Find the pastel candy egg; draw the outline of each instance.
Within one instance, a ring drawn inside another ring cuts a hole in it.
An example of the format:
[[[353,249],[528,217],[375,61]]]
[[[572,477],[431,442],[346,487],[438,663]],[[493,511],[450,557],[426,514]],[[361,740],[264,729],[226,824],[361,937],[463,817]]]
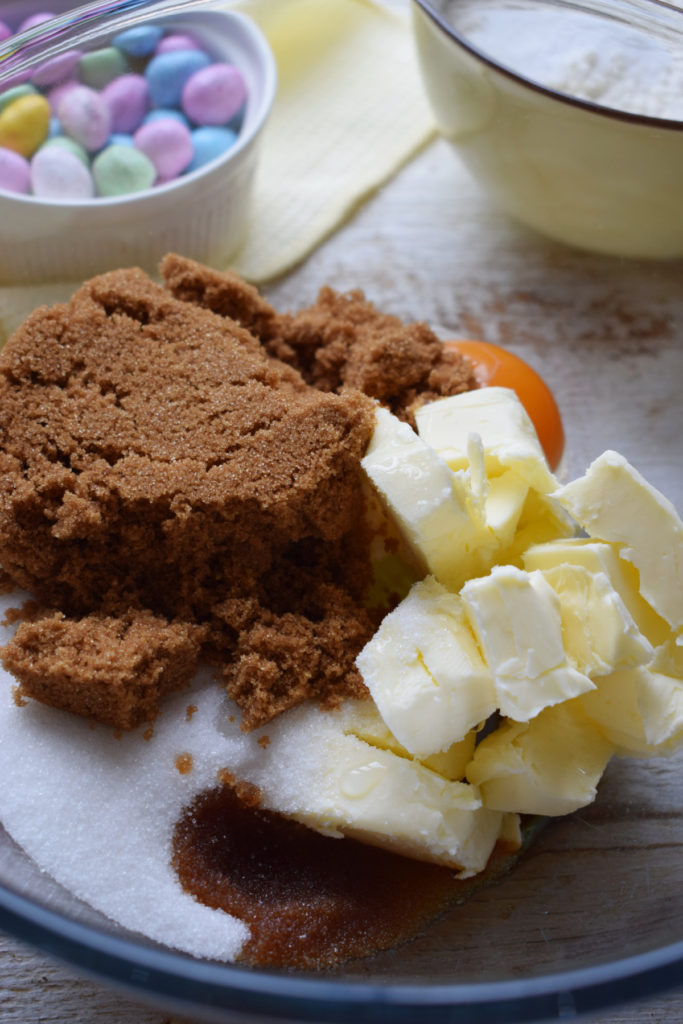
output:
[[[130,73],[116,78],[102,90],[102,97],[109,107],[111,115],[111,131],[131,133],[139,127],[147,110],[149,101],[148,85],[144,76]]]
[[[16,100],[28,95],[36,95],[37,91],[35,87],[28,83],[22,83],[0,93],[0,112]]]
[[[110,145],[93,160],[92,170],[97,190],[101,196],[114,196],[137,192],[152,187],[156,178],[156,170],[154,164],[146,155],[135,148],[124,145]]]
[[[142,126],[135,134],[134,139],[136,148],[147,155],[155,166],[158,177],[168,180],[177,176],[188,166],[193,156],[192,136],[190,130],[174,119],[161,119]]]
[[[53,136],[46,141],[41,149],[52,146],[60,146],[77,156],[86,167],[90,168],[90,158],[83,146],[67,136],[59,134]]]
[[[163,28],[149,24],[138,25],[119,33],[113,40],[113,45],[131,57],[145,57],[153,54],[163,34]]]
[[[44,96],[37,94],[24,96],[14,101],[0,113],[0,146],[11,149],[29,158],[48,136],[50,123],[50,106]]]
[[[82,199],[91,198],[94,194],[94,184],[89,168],[84,165],[78,156],[64,147],[54,146],[43,147],[31,160],[31,185],[34,196],[57,199]]]
[[[196,170],[227,152],[235,143],[238,137],[236,133],[229,128],[206,126],[195,129],[192,133],[192,139],[194,156],[192,160],[186,169],[188,173]]]
[[[71,80],[55,86],[47,92],[46,96],[50,105],[53,114],[56,114],[62,98],[69,92],[81,87],[79,82],[75,80]]]
[[[108,141],[108,146],[121,145],[132,147],[134,146],[134,139],[132,135],[120,132],[112,133]]]
[[[184,85],[194,73],[211,63],[209,56],[200,50],[179,50],[154,56],[145,70],[151,98],[154,105],[158,107],[179,106]]]
[[[108,105],[99,93],[85,86],[80,86],[66,93],[59,103],[57,111],[64,133],[77,141],[90,153],[99,149],[106,143],[111,131],[111,116]]]
[[[4,21],[0,21],[0,42],[8,38],[13,34],[12,30]]]
[[[220,62],[210,65],[198,71],[190,77],[183,88],[181,104],[184,113],[198,125],[224,125],[234,116],[244,103],[247,95],[246,83],[242,74],[234,65]]]
[[[125,55],[115,47],[106,47],[83,54],[78,64],[78,77],[83,84],[95,89],[102,89],[116,77],[125,73],[128,69],[128,64]]]
[[[156,52],[158,54],[174,52],[180,50],[202,49],[196,39],[190,35],[185,33],[173,33],[162,38],[157,47]]]
[[[30,16],[23,20],[19,25],[16,32],[20,33],[36,27],[55,17],[54,12],[41,12]]]
[[[31,80],[33,84],[42,88],[51,86],[70,78],[74,73],[82,55],[79,50],[71,50],[49,59],[42,64],[32,73]]]
[[[28,160],[12,150],[0,147],[0,189],[18,193],[28,193],[30,186],[30,166]]]
[[[172,108],[157,108],[148,112],[143,119],[143,124],[147,124],[154,121],[166,118],[175,120],[189,128],[189,122],[186,116],[179,110]]]

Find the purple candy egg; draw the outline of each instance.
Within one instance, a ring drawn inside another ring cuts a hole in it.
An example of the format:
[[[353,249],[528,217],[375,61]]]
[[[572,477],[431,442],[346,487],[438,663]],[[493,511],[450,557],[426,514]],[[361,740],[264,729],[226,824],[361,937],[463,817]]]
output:
[[[57,199],[78,199],[91,198],[94,194],[94,184],[90,171],[76,155],[62,146],[49,146],[37,151],[31,162],[31,184],[33,192],[36,196]]]
[[[28,193],[30,186],[30,166],[28,161],[21,155],[11,150],[4,148],[0,148],[0,189],[18,193]]]
[[[103,89],[101,94],[108,106],[111,114],[111,131],[117,133],[132,133],[139,127],[147,111],[149,104],[149,96],[147,82],[143,75],[133,74],[125,74],[113,80]]]
[[[246,83],[242,74],[235,66],[225,63],[215,63],[194,73],[186,83],[182,92],[181,105],[185,114],[198,125],[224,125],[234,116],[244,103],[247,95]]]
[[[30,16],[20,23],[16,31],[19,33],[38,26],[49,20],[50,20],[56,16],[53,12],[41,12]]]
[[[165,181],[177,177],[189,164],[193,156],[192,136],[188,128],[173,118],[152,121],[142,126],[134,135],[135,146],[151,160],[156,169],[158,178]]]
[[[12,30],[4,21],[0,21],[0,42],[8,38],[13,34]]]
[[[47,60],[36,68],[31,77],[32,83],[39,87],[48,87],[64,81],[72,76],[82,55],[82,51],[74,50],[65,52]]]
[[[57,113],[64,133],[79,143],[89,152],[97,151],[105,144],[111,132],[111,115],[108,104],[99,93],[87,86],[79,86],[65,94],[58,104]]]
[[[193,37],[188,34],[182,33],[173,33],[161,39],[156,48],[156,53],[160,54],[189,49],[201,49],[200,45]]]

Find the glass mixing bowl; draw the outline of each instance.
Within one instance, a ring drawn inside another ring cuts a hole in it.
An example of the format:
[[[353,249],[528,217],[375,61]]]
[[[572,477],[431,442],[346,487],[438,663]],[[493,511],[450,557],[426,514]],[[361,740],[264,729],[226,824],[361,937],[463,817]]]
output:
[[[503,877],[479,889],[403,947],[317,974],[253,969],[198,960],[171,951],[124,931],[76,900],[34,866],[5,833],[0,833],[0,926],[13,935],[164,1008],[209,1021],[251,1022],[288,1021],[459,1024],[476,1019],[478,1024],[565,1019],[683,984],[683,820],[679,799],[682,756],[662,761],[613,760],[608,768],[595,803],[583,812],[545,824],[522,859]]]

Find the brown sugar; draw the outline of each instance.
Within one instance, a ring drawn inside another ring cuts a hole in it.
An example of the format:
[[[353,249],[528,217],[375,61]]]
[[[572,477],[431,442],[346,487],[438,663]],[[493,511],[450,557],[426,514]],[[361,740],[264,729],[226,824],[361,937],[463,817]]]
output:
[[[159,699],[188,680],[196,668],[201,647],[202,629],[182,622],[169,623],[147,612],[132,612],[117,618],[92,615],[75,620],[66,619],[62,613],[56,612],[35,621],[20,624],[14,642],[6,648],[3,660],[5,668],[21,680],[20,694],[120,728],[130,728],[156,715]]]
[[[343,386],[355,388],[378,400],[401,418],[411,421],[415,406],[437,398],[462,392],[477,387],[471,365],[461,355],[443,348],[442,342],[425,323],[404,324],[398,317],[380,312],[358,289],[343,295],[328,287],[321,288],[316,304],[295,314],[278,314],[255,290],[234,274],[222,274],[171,254],[163,261],[161,269],[169,289],[177,296],[219,313],[229,315],[256,332],[271,355],[298,370],[308,383],[324,391],[337,391]]]
[[[22,624],[4,651],[3,664],[21,681],[23,693],[125,729],[154,718],[162,695],[189,679],[200,656],[217,664],[249,730],[294,704],[313,697],[326,707],[366,692],[353,660],[375,627],[363,603],[371,576],[360,461],[373,430],[375,397],[406,416],[416,401],[469,386],[468,365],[447,356],[424,324],[407,328],[378,312],[357,293],[342,297],[325,288],[316,307],[297,315],[280,315],[236,274],[221,274],[171,255],[162,266],[167,286],[157,285],[138,269],[115,271],[86,282],[67,304],[37,309],[14,334],[0,356],[0,563],[15,585],[27,588],[50,614]],[[147,649],[148,661],[138,661],[138,642]]]

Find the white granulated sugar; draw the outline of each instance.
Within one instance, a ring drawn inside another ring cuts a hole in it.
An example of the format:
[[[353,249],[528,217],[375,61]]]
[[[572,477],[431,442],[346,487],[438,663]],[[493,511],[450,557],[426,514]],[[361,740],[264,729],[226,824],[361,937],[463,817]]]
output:
[[[619,23],[566,8],[524,10],[487,5],[474,5],[462,15],[459,7],[451,8],[457,16],[456,28],[484,53],[509,68],[540,84],[560,92],[620,111],[683,121],[683,55],[663,36],[651,35]],[[683,33],[683,12],[680,26]]]
[[[197,793],[213,790],[223,769],[262,788],[262,804],[269,809],[301,810],[302,796],[323,776],[328,739],[339,734],[340,717],[308,704],[285,714],[265,728],[246,735],[239,729],[240,713],[208,671],[198,674],[193,686],[166,700],[149,739],[144,739],[144,727],[117,737],[112,729],[30,700],[20,708],[13,699],[14,679],[0,668],[0,822],[35,863],[74,895],[124,927],[200,958],[234,960],[249,936],[248,926],[228,914],[202,905],[182,889],[170,862],[173,828]],[[0,618],[29,595],[14,595],[0,599]],[[192,770],[182,775],[176,766],[176,757],[190,754]],[[10,629],[0,629],[0,643],[9,639]],[[257,741],[265,734],[270,739],[265,749]],[[197,708],[192,715],[186,713],[190,703]]]

